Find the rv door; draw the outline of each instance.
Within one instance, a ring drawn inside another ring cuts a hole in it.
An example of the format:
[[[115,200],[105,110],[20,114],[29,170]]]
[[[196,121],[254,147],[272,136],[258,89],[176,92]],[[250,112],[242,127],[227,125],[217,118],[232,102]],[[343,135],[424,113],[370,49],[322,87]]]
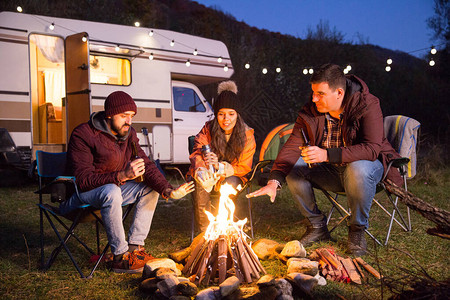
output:
[[[67,142],[69,140],[70,135],[75,127],[82,123],[87,122],[91,113],[91,93],[89,75],[89,55],[88,34],[84,32],[68,36],[65,40],[65,68],[66,90],[66,98],[65,100],[67,119]]]
[[[173,81],[172,84],[173,110],[173,163],[189,163],[188,137],[192,135],[196,135],[207,121],[211,119],[213,115],[212,109],[196,86],[190,83],[185,82]]]

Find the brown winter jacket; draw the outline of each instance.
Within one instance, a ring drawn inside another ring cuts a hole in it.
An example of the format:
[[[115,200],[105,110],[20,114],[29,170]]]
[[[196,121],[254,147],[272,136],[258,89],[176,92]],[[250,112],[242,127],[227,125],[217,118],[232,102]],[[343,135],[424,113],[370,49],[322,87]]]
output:
[[[124,170],[128,162],[132,161],[132,142],[136,143],[139,157],[143,158],[145,163],[145,183],[166,198],[169,196],[173,188],[156,166],[154,162],[149,159],[139,145],[139,140],[134,129],[130,127],[129,134],[121,139],[114,136],[107,126],[105,120],[103,111],[92,114],[89,122],[82,124],[75,128],[71,135],[68,147],[68,159],[67,170],[68,174],[75,176],[78,187],[83,192],[88,191],[106,184],[113,183],[119,185],[121,184],[118,178],[119,171]]]
[[[337,164],[348,163],[359,160],[368,160],[373,161],[378,159],[383,163],[385,173],[390,160],[400,157],[385,138],[383,126],[383,117],[378,98],[371,94],[366,84],[356,76],[350,75],[347,79],[346,95],[343,102],[344,107],[342,128],[344,147],[327,149],[329,162]],[[299,113],[292,133],[278,155],[271,171],[270,179],[275,179],[284,184],[286,177],[301,155],[299,147],[306,145],[300,130],[302,127],[310,140],[310,145],[320,147],[324,133],[325,123],[325,114],[318,112],[314,103],[310,100]],[[401,187],[402,181],[397,168],[391,168],[387,177]]]

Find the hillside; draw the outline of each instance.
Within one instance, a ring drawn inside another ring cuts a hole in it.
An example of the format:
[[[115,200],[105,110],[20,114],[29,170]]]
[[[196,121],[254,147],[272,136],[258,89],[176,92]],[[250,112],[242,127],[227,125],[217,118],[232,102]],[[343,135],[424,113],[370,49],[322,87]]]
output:
[[[232,78],[238,83],[240,99],[245,103],[246,110],[244,116],[247,123],[255,129],[258,143],[261,143],[266,133],[278,124],[294,121],[298,109],[307,101],[310,94],[309,76],[302,74],[303,69],[330,62],[344,66],[351,63],[352,68],[351,72],[364,80],[368,85],[372,93],[379,97],[385,115],[402,114],[410,116],[422,122],[422,132],[424,137],[448,144],[449,116],[446,104],[449,90],[449,78],[439,76],[445,66],[430,68],[425,59],[419,59],[408,54],[371,45],[359,45],[328,40],[306,40],[287,35],[258,29],[236,20],[233,16],[188,0],[90,0],[72,1],[28,0],[24,9],[26,13],[131,25],[138,19],[143,27],[167,29],[220,40],[228,46],[235,72]],[[204,86],[203,91],[208,100],[215,96],[215,86]],[[11,3],[1,2],[0,9],[13,11],[17,8]],[[386,58],[393,58],[392,72],[385,72]],[[264,75],[261,71],[264,66],[269,71]],[[277,67],[282,68],[280,73],[274,72]],[[248,61],[250,69],[243,68]]]

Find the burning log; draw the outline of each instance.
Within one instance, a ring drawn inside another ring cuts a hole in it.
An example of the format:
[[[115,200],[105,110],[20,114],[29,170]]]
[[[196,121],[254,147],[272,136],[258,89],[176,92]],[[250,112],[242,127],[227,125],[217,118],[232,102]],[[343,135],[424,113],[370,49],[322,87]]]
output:
[[[229,197],[229,195],[236,192],[232,186],[226,184],[221,187],[221,193],[218,214],[215,218],[208,211],[207,213],[210,223],[205,233],[203,238],[197,245],[191,253],[184,267],[182,272],[191,278],[194,283],[207,285],[211,283],[220,283],[224,282],[228,275],[235,275],[240,281],[250,283],[254,280],[259,278],[261,273],[267,274],[253,251],[246,241],[246,234],[242,231],[247,219],[234,222],[234,204]]]

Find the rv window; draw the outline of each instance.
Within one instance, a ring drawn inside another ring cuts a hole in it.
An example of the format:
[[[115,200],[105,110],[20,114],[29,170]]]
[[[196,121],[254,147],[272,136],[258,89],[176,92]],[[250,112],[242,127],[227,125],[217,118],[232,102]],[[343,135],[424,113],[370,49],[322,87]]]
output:
[[[205,112],[206,109],[196,92],[193,89],[189,88],[177,87],[173,87],[174,108],[176,111],[197,112]]]
[[[91,83],[114,85],[130,85],[131,81],[131,62],[127,59],[121,58],[107,57],[94,55],[90,55],[90,65],[91,71],[90,73]]]

